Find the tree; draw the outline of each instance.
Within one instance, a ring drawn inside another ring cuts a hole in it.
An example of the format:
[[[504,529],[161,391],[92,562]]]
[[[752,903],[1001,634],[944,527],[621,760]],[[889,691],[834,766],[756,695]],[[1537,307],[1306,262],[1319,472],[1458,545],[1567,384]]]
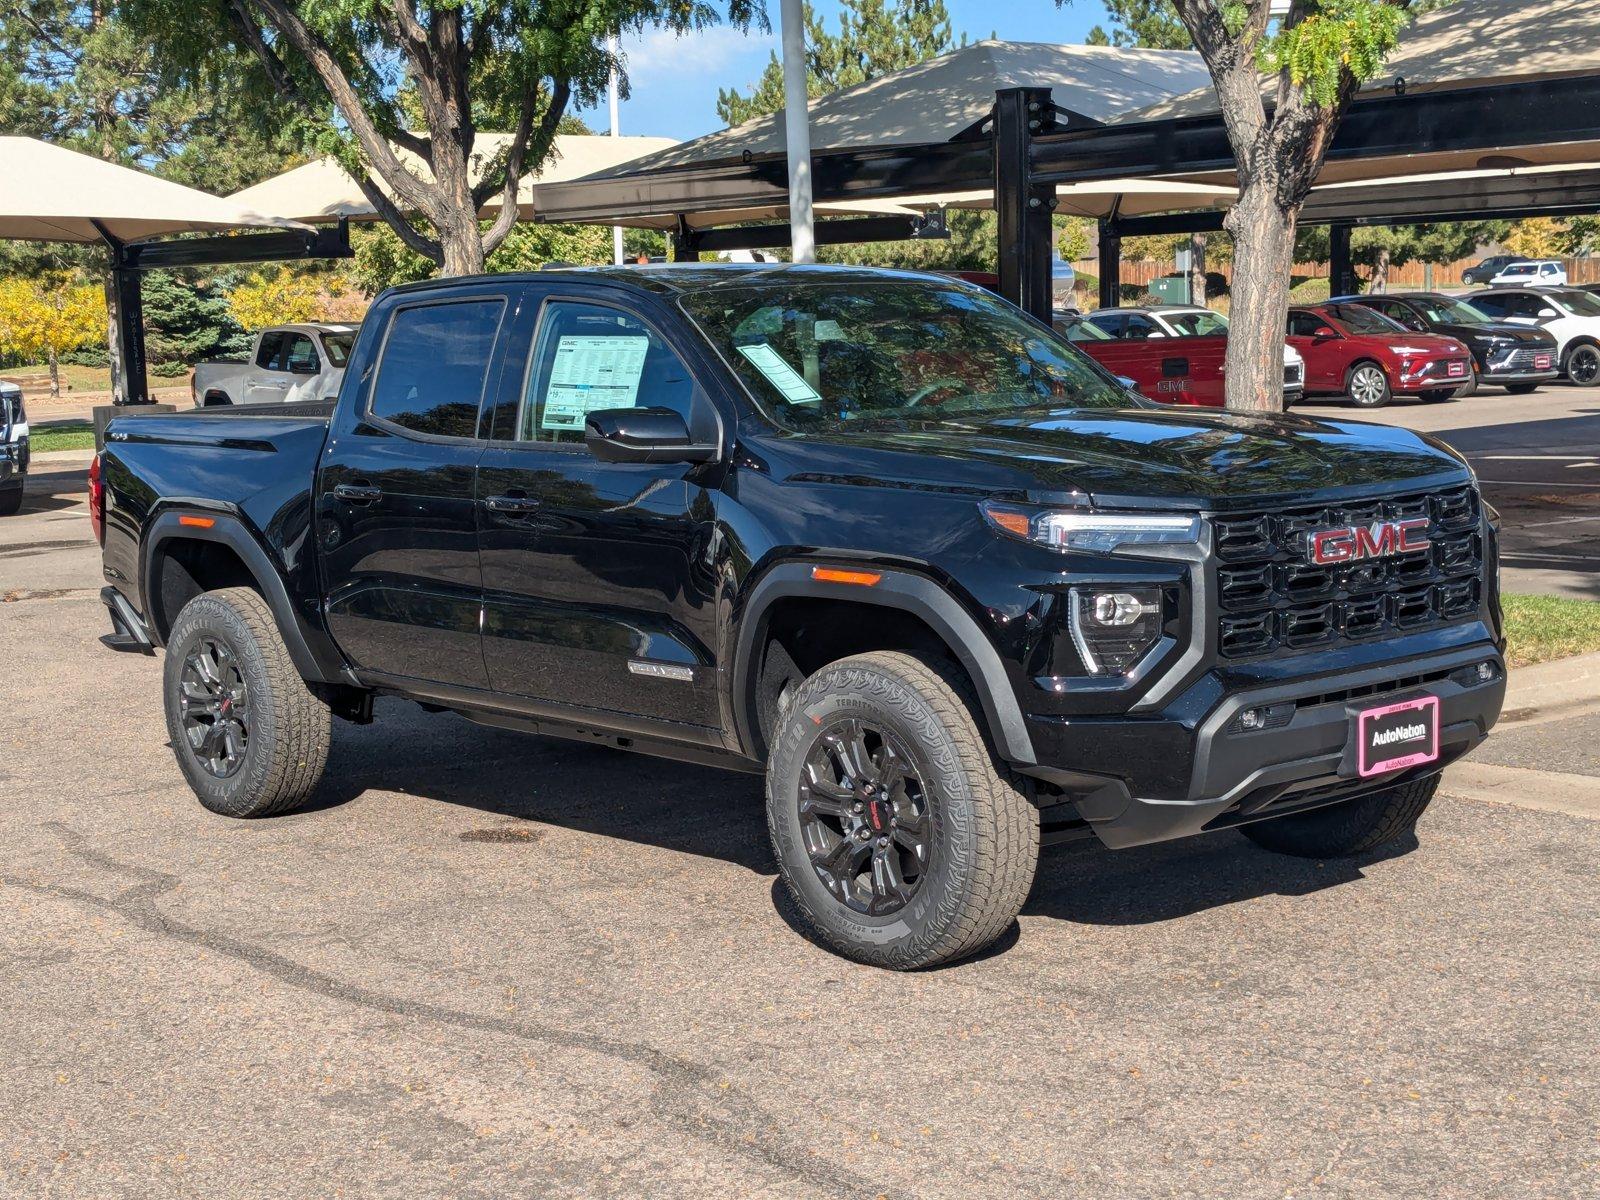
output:
[[[1561,254],[1568,245],[1569,241],[1564,223],[1549,217],[1535,217],[1516,221],[1501,241],[1508,252],[1530,259],[1545,259]]]
[[[226,301],[232,318],[245,330],[258,330],[277,323],[305,322],[319,319],[324,307],[324,289],[317,276],[280,266],[276,271],[255,274],[237,283],[227,294]]]
[[[227,277],[186,282],[167,270],[146,273],[143,285],[143,307],[148,359],[158,374],[179,373],[199,359],[243,353],[251,344],[245,331],[231,313],[226,296]],[[101,297],[102,324],[104,301]]]
[[[1115,27],[1109,32],[1097,24],[1085,38],[1090,45],[1168,49],[1191,49],[1192,42],[1187,30],[1166,0],[1104,0],[1108,16],[1112,18]]]
[[[213,61],[248,53],[271,86],[351,173],[369,202],[410,249],[451,274],[476,273],[516,226],[518,181],[545,161],[569,102],[598,102],[617,59],[603,46],[607,34],[657,24],[682,32],[703,27],[715,17],[705,0],[127,0],[144,30],[156,32],[167,60],[185,80],[200,79]],[[491,154],[483,154],[478,134],[484,128],[503,128],[510,136]],[[754,12],[750,0],[729,0],[729,19],[746,24]],[[500,212],[486,226],[479,221],[480,210],[497,199]],[[408,111],[420,116],[420,129],[407,120]]]
[[[68,277],[40,280],[13,278],[0,281],[0,352],[19,355],[31,361],[48,361],[52,397],[60,394],[59,358],[63,354],[103,338],[106,330],[104,295],[100,287],[73,283]]]
[[[1270,0],[1169,0],[1162,8],[1176,14],[1208,67],[1236,165],[1239,195],[1224,221],[1235,242],[1230,334],[1226,367],[1228,408],[1250,411],[1282,411],[1281,339],[1293,263],[1297,217],[1323,164],[1342,113],[1362,82],[1377,75],[1407,22],[1421,6],[1413,0],[1292,0],[1283,16],[1273,16]]]
[[[945,0],[841,0],[838,34],[831,34],[808,2],[804,8],[808,95],[814,99],[940,55],[966,43],[954,41]],[[747,95],[735,89],[719,89],[717,112],[729,127],[779,110],[785,105],[782,63],[774,51],[762,76]]]

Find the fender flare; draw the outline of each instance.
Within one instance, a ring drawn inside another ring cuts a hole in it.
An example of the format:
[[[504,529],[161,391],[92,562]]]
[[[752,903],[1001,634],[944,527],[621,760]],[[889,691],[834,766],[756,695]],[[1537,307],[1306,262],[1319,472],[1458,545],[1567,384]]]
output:
[[[303,623],[283,582],[282,573],[261,543],[237,516],[208,509],[203,515],[214,523],[207,527],[180,524],[180,516],[196,514],[169,509],[157,516],[146,531],[141,563],[145,614],[153,613],[153,600],[160,595],[160,579],[157,569],[162,545],[174,540],[204,541],[222,544],[234,551],[246,567],[272,611],[279,633],[299,674],[309,683],[346,683],[343,664],[331,650],[318,647],[319,639]],[[158,629],[155,620],[148,621],[151,630],[164,645],[167,632]]]
[[[746,599],[736,642],[733,678],[733,707],[740,745],[748,752],[757,745],[753,700],[759,636],[767,627],[767,615],[776,601],[793,597],[840,600],[898,609],[921,618],[941,639],[966,670],[974,686],[1001,757],[1018,766],[1034,765],[1037,761],[1025,718],[1001,659],[991,640],[956,598],[932,580],[909,572],[872,568],[881,575],[878,583],[870,587],[813,580],[811,563],[792,562],[776,565],[764,574]]]

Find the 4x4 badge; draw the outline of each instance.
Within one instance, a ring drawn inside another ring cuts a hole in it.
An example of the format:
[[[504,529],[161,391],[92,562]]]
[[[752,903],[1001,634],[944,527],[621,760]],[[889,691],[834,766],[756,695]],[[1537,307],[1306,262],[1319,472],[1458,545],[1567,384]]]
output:
[[[1309,537],[1309,557],[1317,565],[1329,565],[1419,552],[1427,549],[1431,544],[1426,534],[1430,521],[1421,518],[1398,521],[1382,521],[1367,525],[1354,525],[1312,532]]]

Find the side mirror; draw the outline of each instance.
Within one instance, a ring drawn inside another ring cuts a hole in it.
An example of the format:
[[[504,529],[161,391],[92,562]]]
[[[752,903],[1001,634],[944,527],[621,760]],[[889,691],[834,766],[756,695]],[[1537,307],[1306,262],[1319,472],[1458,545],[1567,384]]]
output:
[[[601,462],[656,463],[689,463],[710,461],[719,454],[717,445],[694,443],[685,419],[674,410],[662,408],[620,408],[594,411],[587,415],[585,425],[585,443],[592,455]]]
[[[1538,310],[1538,317],[1541,319],[1553,319],[1558,317],[1558,313],[1553,308],[1545,307]]]
[[[1118,383],[1125,389],[1132,392],[1138,392],[1138,385],[1136,380],[1130,377],[1123,375],[1118,375],[1114,377]]]
[[[1312,336],[1317,340],[1329,340],[1337,338],[1339,336],[1335,330],[1330,326],[1326,325],[1321,325],[1315,329]]]

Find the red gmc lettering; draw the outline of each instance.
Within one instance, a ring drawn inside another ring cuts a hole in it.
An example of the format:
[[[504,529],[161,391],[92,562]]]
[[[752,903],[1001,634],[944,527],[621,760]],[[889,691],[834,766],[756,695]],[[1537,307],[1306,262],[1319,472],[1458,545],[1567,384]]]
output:
[[[1425,519],[1411,519],[1397,522],[1378,522],[1368,526],[1352,526],[1315,532],[1311,536],[1310,557],[1314,563],[1325,565],[1418,552],[1427,549],[1430,543],[1426,535],[1429,522]]]

